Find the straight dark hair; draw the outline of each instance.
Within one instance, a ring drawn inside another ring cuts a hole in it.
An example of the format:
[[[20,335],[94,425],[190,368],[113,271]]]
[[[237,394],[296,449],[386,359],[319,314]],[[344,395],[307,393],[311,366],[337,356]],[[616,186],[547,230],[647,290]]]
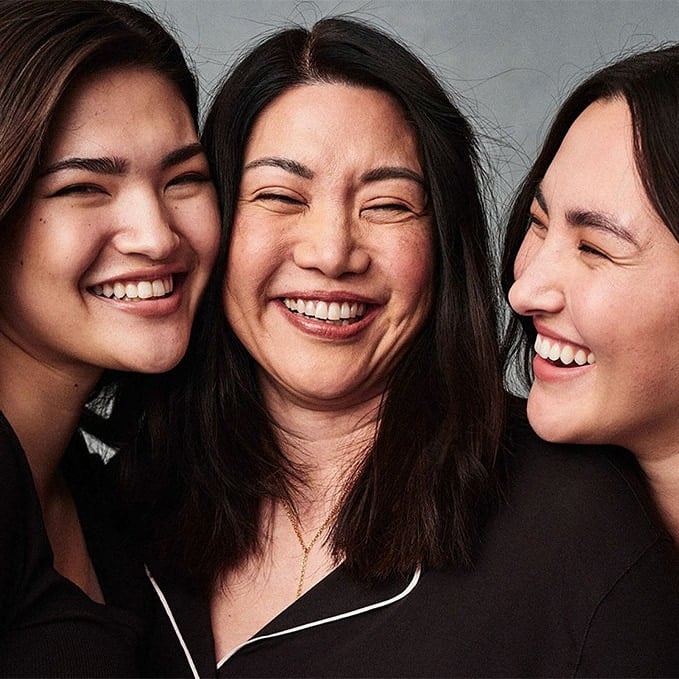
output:
[[[679,239],[679,45],[673,45],[629,56],[602,69],[590,76],[571,93],[556,114],[537,159],[518,190],[509,216],[502,259],[502,287],[506,296],[514,281],[514,262],[529,224],[530,210],[536,191],[570,128],[582,112],[591,104],[599,100],[624,99],[631,113],[636,167],[651,205],[675,238]],[[518,363],[520,386],[528,390],[532,381],[531,365],[536,332],[531,319],[512,314],[502,346],[506,372]]]
[[[352,478],[329,539],[335,557],[359,578],[370,580],[411,572],[419,564],[434,567],[471,564],[483,522],[496,498],[495,464],[505,420],[490,248],[481,195],[475,138],[470,126],[427,67],[398,41],[368,25],[348,18],[326,18],[308,30],[297,27],[283,29],[266,38],[235,66],[214,98],[203,135],[223,211],[223,240],[218,261],[200,310],[188,354],[178,368],[158,381],[158,391],[150,398],[146,431],[134,458],[148,473],[131,472],[146,481],[139,488],[142,504],[155,497],[149,521],[156,526],[155,549],[164,549],[176,570],[204,590],[213,586],[220,575],[245,561],[260,549],[261,508],[268,499],[291,499],[302,477],[281,452],[258,386],[254,362],[229,327],[224,317],[222,291],[229,240],[239,191],[245,147],[254,122],[268,104],[290,88],[309,83],[339,83],[385,91],[399,103],[418,138],[429,193],[435,258],[434,295],[431,313],[392,375],[380,409],[379,427],[373,445]]]

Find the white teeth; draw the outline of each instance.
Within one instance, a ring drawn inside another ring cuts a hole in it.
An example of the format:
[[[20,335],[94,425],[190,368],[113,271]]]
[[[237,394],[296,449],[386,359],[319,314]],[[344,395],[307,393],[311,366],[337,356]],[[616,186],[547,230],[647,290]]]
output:
[[[586,364],[587,362],[587,356],[585,352],[581,349],[580,349],[575,353],[574,360],[577,364],[581,366]]]
[[[534,348],[536,352],[541,358],[555,362],[558,361],[567,366],[574,362],[579,366],[587,364],[593,365],[596,361],[595,357],[592,352],[587,353],[583,349],[549,339],[538,334],[535,341]]]
[[[130,300],[142,300],[161,297],[167,295],[173,291],[173,279],[171,275],[164,278],[133,282],[127,282],[117,281],[113,283],[95,284],[89,289],[97,296],[112,298]]]
[[[326,303],[321,301],[316,304],[316,308],[315,317],[320,320],[328,320],[328,307]]]
[[[147,281],[143,281],[138,284],[137,289],[139,298],[143,299],[147,299],[153,297],[153,286],[151,282]]]
[[[303,315],[308,317],[313,318],[338,325],[348,325],[351,321],[360,319],[365,314],[365,304],[356,302],[332,302],[328,303],[321,300],[311,300],[284,298],[283,303],[289,310]]]

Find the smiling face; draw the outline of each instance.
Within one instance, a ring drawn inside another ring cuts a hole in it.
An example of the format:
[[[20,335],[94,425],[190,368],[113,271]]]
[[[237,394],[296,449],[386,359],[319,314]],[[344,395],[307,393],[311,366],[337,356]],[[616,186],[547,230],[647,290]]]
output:
[[[173,368],[185,351],[195,310],[215,255],[219,229],[218,210],[205,159],[189,111],[174,86],[153,71],[128,68],[108,71],[81,81],[64,99],[52,128],[40,174],[12,239],[4,243],[0,257],[0,332],[5,353],[10,346],[59,371],[77,369],[94,381],[104,368],[153,372]]]
[[[619,99],[593,103],[575,121],[546,173],[532,207],[532,221],[515,262],[515,281],[508,298],[516,312],[532,317],[538,336],[534,365],[535,380],[528,401],[528,415],[535,430],[547,440],[624,445],[643,458],[661,455],[668,446],[676,445],[679,428],[679,244],[652,209],[635,168],[631,116],[625,102]]]
[[[379,91],[337,84],[313,84],[290,89],[272,102],[257,119],[246,148],[240,192],[232,236],[225,288],[225,307],[229,323],[259,366],[265,393],[274,390],[285,399],[319,409],[351,406],[380,396],[398,358],[426,319],[431,303],[432,254],[431,229],[423,172],[414,133],[394,99]]]

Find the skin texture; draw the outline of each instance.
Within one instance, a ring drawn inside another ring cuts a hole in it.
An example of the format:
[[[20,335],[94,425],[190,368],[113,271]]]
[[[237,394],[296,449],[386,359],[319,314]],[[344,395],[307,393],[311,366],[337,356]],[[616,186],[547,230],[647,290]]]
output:
[[[535,380],[528,401],[528,416],[537,433],[551,441],[618,444],[633,450],[647,470],[657,469],[673,456],[679,431],[676,414],[679,407],[679,277],[679,244],[649,204],[635,165],[630,114],[626,102],[618,99],[591,104],[573,124],[541,183],[541,197],[532,204],[532,221],[515,262],[515,282],[508,297],[515,312],[532,317],[539,334],[594,354],[596,363],[579,367],[561,367],[536,355],[534,363]]]
[[[106,71],[79,83],[65,100],[53,127],[41,175],[12,242],[2,249],[0,281],[0,336],[5,356],[19,352],[45,368],[94,384],[103,368],[155,372],[174,367],[185,351],[194,312],[216,253],[219,223],[214,191],[189,111],[174,86],[153,71],[128,69]],[[124,302],[94,295],[93,286],[117,280],[124,282],[157,279],[174,275],[174,292],[166,298]],[[59,166],[72,158],[101,159],[96,167]],[[169,155],[181,149],[187,150],[179,156]]]
[[[244,345],[259,364],[265,395],[321,411],[344,408],[374,400],[381,392],[398,356],[422,324],[430,308],[432,265],[430,219],[416,139],[397,104],[388,95],[374,90],[336,84],[312,84],[290,89],[268,106],[256,121],[246,150],[240,195],[233,232],[224,297],[227,317]],[[281,298],[365,303],[367,312],[356,325],[335,326],[290,312],[281,302]]]

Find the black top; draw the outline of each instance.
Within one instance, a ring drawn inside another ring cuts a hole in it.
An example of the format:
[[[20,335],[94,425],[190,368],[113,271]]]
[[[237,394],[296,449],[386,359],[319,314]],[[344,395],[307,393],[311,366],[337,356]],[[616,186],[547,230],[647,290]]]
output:
[[[112,503],[100,478],[104,468],[101,458],[88,452],[82,440],[77,436],[67,452],[63,464],[64,474],[75,500],[85,538],[107,605],[96,604],[76,585],[56,572],[53,567],[53,556],[28,462],[18,440],[4,416],[0,412],[0,675],[29,677],[124,677],[139,676],[139,659],[143,628],[142,624],[144,593],[148,591],[141,563],[131,563],[129,547],[113,528]]]
[[[221,665],[218,677],[277,677],[628,676],[679,676],[679,559],[669,536],[658,524],[635,461],[620,449],[549,445],[531,435],[519,444],[508,462],[509,476],[506,499],[487,527],[483,546],[473,570],[431,571],[371,587],[353,580],[341,566],[296,601]],[[200,677],[216,676],[208,604],[163,575],[164,564],[152,566]],[[150,672],[158,676],[192,676],[192,670],[164,609],[159,603],[149,653]]]

